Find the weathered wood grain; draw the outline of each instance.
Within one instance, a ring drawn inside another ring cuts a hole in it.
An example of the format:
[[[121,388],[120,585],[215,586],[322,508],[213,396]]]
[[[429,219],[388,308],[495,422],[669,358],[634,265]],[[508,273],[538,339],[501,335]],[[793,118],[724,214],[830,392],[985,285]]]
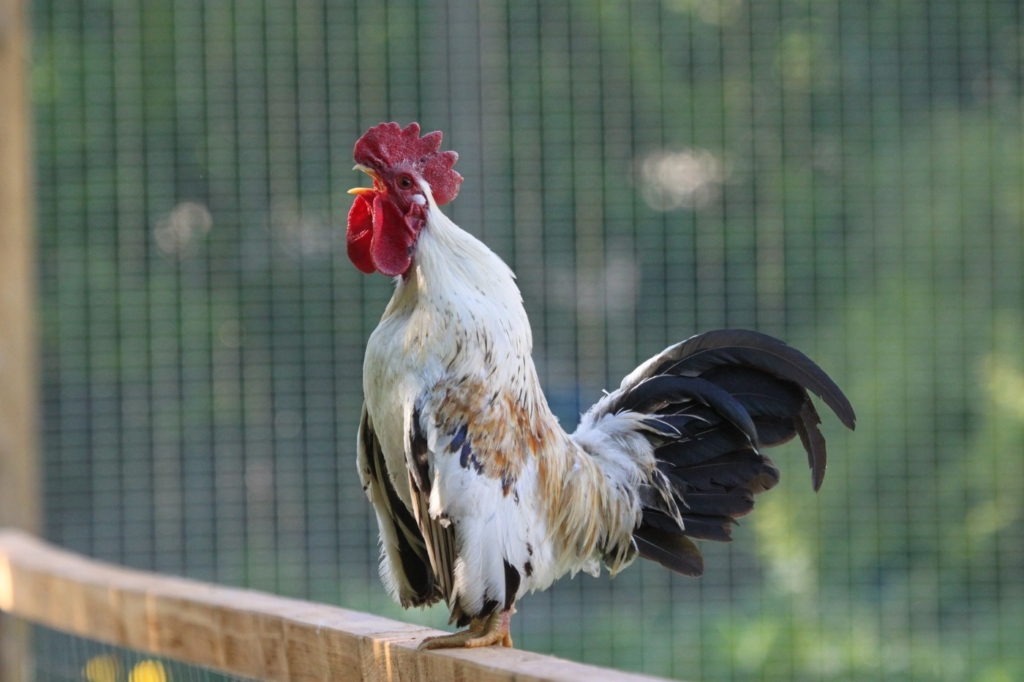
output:
[[[20,531],[0,531],[0,610],[69,633],[225,672],[265,680],[296,682],[301,680],[434,681],[447,680],[501,682],[545,680],[627,681],[656,679],[598,668],[522,651],[495,647],[473,650],[419,652],[417,642],[437,631],[345,609],[126,569],[95,561],[55,548]]]

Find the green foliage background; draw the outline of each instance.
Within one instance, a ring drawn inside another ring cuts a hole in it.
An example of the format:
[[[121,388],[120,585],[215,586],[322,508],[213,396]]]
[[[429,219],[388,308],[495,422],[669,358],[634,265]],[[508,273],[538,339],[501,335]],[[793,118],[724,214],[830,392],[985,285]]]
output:
[[[797,447],[778,456],[785,483],[764,498],[728,547],[706,546],[708,575],[695,582],[640,564],[613,580],[579,577],[522,601],[513,631],[519,646],[615,667],[697,679],[1021,679],[1024,675],[1024,153],[1021,5],[1009,0],[771,0],[451,2],[295,0],[35,0],[33,73],[44,372],[47,534],[63,545],[114,561],[444,624],[444,609],[401,615],[376,580],[376,528],[355,476],[354,447],[363,345],[391,292],[385,277],[362,277],[346,260],[344,241],[353,142],[369,125],[392,119],[444,130],[467,182],[449,214],[514,265],[534,327],[538,367],[552,404],[568,428],[598,395],[650,354],[697,331],[724,326],[760,328],[805,349],[845,388],[860,417],[853,435],[826,417],[831,466],[822,492],[814,496]],[[662,152],[697,161],[698,191],[654,194],[645,162]]]

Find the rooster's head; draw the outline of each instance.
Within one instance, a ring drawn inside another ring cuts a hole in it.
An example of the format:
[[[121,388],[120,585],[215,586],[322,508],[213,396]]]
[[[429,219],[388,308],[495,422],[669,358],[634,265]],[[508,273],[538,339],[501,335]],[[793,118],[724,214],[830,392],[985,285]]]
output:
[[[402,129],[396,122],[380,124],[368,130],[357,142],[354,149],[355,169],[364,171],[373,178],[373,187],[349,190],[357,197],[349,213],[347,236],[348,255],[357,268],[366,273],[380,272],[390,277],[405,274],[411,265],[416,243],[430,206],[429,197],[438,205],[449,203],[457,194],[463,177],[452,168],[458,157],[454,151],[439,152],[443,133],[436,131],[419,137],[420,127],[415,122]]]

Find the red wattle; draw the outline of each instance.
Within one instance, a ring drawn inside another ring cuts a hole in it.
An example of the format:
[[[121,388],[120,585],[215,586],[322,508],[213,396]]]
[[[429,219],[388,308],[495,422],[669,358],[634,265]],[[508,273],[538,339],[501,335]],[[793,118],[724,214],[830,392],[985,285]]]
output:
[[[395,276],[403,274],[409,268],[412,259],[411,252],[416,239],[416,234],[410,228],[400,210],[393,202],[378,194],[373,203],[373,238],[370,249],[371,260],[378,271],[387,276]]]
[[[374,223],[371,205],[363,195],[357,196],[348,216],[347,239],[347,252],[350,259],[359,270],[367,274],[372,274],[376,270],[371,253]]]

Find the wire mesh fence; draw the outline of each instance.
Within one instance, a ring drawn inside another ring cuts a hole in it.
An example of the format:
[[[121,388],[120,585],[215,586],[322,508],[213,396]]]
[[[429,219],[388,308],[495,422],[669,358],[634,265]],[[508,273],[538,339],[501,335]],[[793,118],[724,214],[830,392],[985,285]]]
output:
[[[581,576],[523,600],[512,626],[517,645],[603,665],[699,679],[1011,679],[1024,675],[1024,122],[1021,6],[1009,0],[910,0],[865,3],[721,0],[498,2],[163,0],[36,0],[32,6],[47,537],[69,548],[121,563],[399,616],[377,580],[376,526],[356,475],[354,456],[363,345],[390,296],[391,282],[359,274],[345,256],[353,141],[368,127],[386,119],[443,130],[466,181],[447,214],[486,242],[516,270],[534,332],[536,362],[549,403],[566,426],[635,365],[663,347],[698,331],[728,326],[760,329],[806,350],[847,390],[860,419],[852,436],[827,420],[831,465],[821,494],[813,495],[798,446],[777,458],[785,481],[761,500],[730,546],[705,546],[709,571],[697,582],[639,563],[612,581]],[[443,625],[440,608],[400,616]]]

